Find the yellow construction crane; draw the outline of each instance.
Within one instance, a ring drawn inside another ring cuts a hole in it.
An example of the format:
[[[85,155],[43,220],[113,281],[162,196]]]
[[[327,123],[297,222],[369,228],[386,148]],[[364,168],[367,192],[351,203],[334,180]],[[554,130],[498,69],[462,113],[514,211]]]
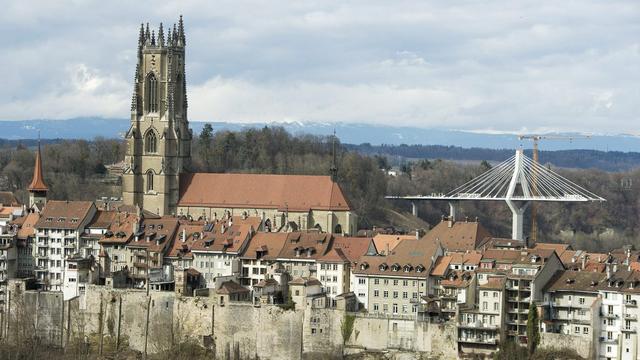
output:
[[[518,135],[519,140],[533,140],[533,154],[532,159],[534,163],[539,164],[538,147],[538,142],[541,140],[567,140],[570,142],[576,139],[587,139],[591,138],[591,135],[534,135],[532,134],[528,135]],[[537,205],[535,201],[531,201],[531,222],[532,220],[531,228],[530,243],[533,244],[537,241],[538,224],[537,226]],[[532,173],[532,190],[537,194],[537,178],[535,172]]]

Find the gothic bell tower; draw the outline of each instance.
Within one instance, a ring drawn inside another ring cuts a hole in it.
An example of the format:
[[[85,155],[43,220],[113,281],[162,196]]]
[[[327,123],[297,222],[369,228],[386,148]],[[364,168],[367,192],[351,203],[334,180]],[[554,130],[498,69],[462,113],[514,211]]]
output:
[[[185,38],[183,21],[181,16],[178,24],[167,30],[167,38],[162,23],[157,32],[149,30],[149,25],[141,25],[138,43],[137,61],[131,107],[131,125],[125,136],[127,145],[122,185],[123,200],[125,204],[138,205],[143,209],[161,215],[175,214],[179,193],[179,178],[181,173],[187,171],[190,162],[192,134],[188,126],[185,72]]]

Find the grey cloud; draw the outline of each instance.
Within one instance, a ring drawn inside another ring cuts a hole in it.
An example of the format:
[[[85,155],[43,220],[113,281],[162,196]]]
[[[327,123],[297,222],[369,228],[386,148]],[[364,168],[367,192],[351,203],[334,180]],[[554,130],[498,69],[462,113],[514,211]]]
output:
[[[488,130],[553,129],[593,132],[627,132],[639,114],[640,46],[638,41],[640,9],[638,1],[505,1],[336,1],[312,2],[210,1],[200,0],[162,2],[41,1],[37,2],[8,1],[0,16],[3,53],[0,63],[4,85],[0,90],[0,119],[55,118],[88,115],[126,117],[139,22],[173,22],[181,12],[185,16],[188,43],[187,68],[192,120],[261,121],[349,121]]]

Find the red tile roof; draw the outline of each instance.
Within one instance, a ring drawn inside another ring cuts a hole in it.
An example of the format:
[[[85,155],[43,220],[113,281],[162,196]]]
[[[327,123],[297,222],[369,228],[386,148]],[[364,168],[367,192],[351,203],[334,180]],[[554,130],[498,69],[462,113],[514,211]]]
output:
[[[450,263],[453,257],[449,256],[440,256],[437,260],[435,265],[431,273],[432,276],[444,276],[449,268]]]
[[[374,244],[378,253],[381,254],[386,254],[387,251],[391,251],[403,240],[411,240],[417,238],[413,235],[401,235],[387,234],[383,234],[377,233],[373,238]]]
[[[30,191],[48,191],[48,188],[44,181],[42,171],[42,166],[40,148],[40,144],[38,144],[38,148],[36,154],[33,177],[31,182],[27,189]]]
[[[180,195],[179,206],[197,206],[231,208],[253,208],[278,209],[294,211],[325,210],[349,210],[350,206],[338,184],[332,181],[331,176],[291,175],[250,174],[207,173],[194,173],[181,176],[180,183]]]
[[[359,259],[361,257],[365,255],[372,241],[372,238],[366,237],[356,237],[334,236],[332,247],[333,250],[339,250],[342,255],[340,255],[340,259],[346,258],[346,260],[352,263],[356,263]]]
[[[269,260],[275,260],[282,249],[288,237],[288,233],[274,232],[257,232],[249,241],[249,243],[242,255],[242,259],[254,260],[258,259],[258,251],[260,254],[260,259]]]
[[[0,204],[4,205],[5,206],[17,206],[21,204],[19,202],[13,193],[11,192],[0,191]]]
[[[178,229],[172,246],[168,253],[168,257],[175,257],[190,258],[192,252],[196,251],[209,252],[219,252],[238,253],[244,250],[257,229],[260,228],[262,220],[258,217],[244,217],[237,216],[230,219],[220,220],[210,222],[198,221],[180,220]]]
[[[333,240],[332,234],[313,232],[291,232],[288,236],[277,258],[285,259],[308,260],[316,260],[327,254],[331,248],[331,243]]]
[[[46,204],[41,214],[41,217],[34,227],[41,229],[68,229],[77,230],[90,214],[90,211],[94,206],[91,201],[59,201],[50,200]]]
[[[450,251],[460,251],[473,250],[477,249],[484,239],[491,236],[487,230],[478,222],[459,221],[450,223],[448,220],[443,220],[426,234],[422,239],[430,242],[439,241],[444,249]]]
[[[364,256],[360,258],[359,263],[352,271],[356,274],[360,274],[384,276],[398,276],[427,277],[438,255],[439,243],[412,239],[414,240],[404,240],[398,244],[390,254],[385,256]],[[394,267],[398,268],[395,271]]]

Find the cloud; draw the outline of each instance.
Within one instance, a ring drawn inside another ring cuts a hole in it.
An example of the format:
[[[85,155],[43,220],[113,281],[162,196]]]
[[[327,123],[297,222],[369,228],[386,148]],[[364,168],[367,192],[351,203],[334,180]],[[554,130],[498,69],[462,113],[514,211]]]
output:
[[[82,115],[127,117],[139,22],[175,21],[180,13],[184,14],[187,32],[187,76],[191,119],[244,122],[301,121],[384,123],[488,131],[509,131],[547,129],[593,132],[628,132],[640,113],[640,43],[638,39],[640,6],[636,0],[526,1],[446,2],[417,0],[350,2],[275,1],[266,6],[260,1],[170,1],[158,5],[151,2],[47,1],[35,2],[8,1],[0,16],[0,32],[10,35],[2,38],[3,55],[0,59],[4,86],[0,88],[0,119],[59,118]]]

